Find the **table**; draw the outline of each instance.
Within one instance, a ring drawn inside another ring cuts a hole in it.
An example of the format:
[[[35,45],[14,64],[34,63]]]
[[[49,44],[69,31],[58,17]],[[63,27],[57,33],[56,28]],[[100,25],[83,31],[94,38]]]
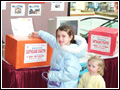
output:
[[[50,67],[49,66],[45,67],[29,68],[17,69],[17,70],[13,67],[4,61],[2,59],[2,88],[47,88],[47,82],[42,78],[41,74],[43,73],[41,72],[48,71]],[[118,57],[114,57],[114,58],[103,59],[105,60],[106,69],[103,77],[106,83],[106,88],[118,88]]]
[[[106,83],[106,87],[109,88],[118,88],[118,57],[113,57],[115,58],[103,59],[105,60],[105,64],[106,68],[104,74],[104,76],[103,77]]]
[[[43,73],[41,72],[48,71],[50,67],[49,66],[45,67],[30,68],[16,69],[14,67],[2,60],[2,88],[46,88],[47,86],[47,82],[43,79],[41,75]]]

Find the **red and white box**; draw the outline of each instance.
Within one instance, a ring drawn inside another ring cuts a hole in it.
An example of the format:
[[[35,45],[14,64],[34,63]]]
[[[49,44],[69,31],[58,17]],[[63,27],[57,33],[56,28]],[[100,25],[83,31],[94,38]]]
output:
[[[118,50],[118,29],[106,27],[100,27],[96,28],[92,30],[89,31],[88,42],[88,52],[90,52],[98,54],[107,55],[112,56],[116,54]]]
[[[50,63],[52,55],[53,49],[43,40],[39,38],[27,37],[22,36],[6,35],[6,39],[5,52],[5,60],[9,63],[16,69],[24,68],[33,67],[48,66],[50,66]]]

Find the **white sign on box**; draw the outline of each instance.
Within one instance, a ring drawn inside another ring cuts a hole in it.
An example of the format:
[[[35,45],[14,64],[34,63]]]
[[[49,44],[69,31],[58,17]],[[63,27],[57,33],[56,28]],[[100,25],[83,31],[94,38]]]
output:
[[[91,48],[92,50],[96,50],[104,52],[110,52],[111,38],[111,37],[104,36],[96,35],[91,35]]]
[[[40,44],[25,44],[25,48],[24,59],[24,63],[29,63],[38,62],[42,62],[46,61],[47,57],[47,43],[42,43]]]

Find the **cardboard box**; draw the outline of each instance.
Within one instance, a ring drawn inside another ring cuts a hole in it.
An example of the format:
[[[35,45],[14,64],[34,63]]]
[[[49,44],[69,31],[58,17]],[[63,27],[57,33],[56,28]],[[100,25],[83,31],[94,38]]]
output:
[[[5,52],[5,60],[9,62],[15,69],[24,68],[32,67],[45,66],[49,66],[50,64],[52,54],[53,50],[52,49],[46,42],[39,38],[27,37],[18,36],[10,35],[6,35],[6,39]]]
[[[100,27],[96,28],[92,30],[89,31],[88,42],[88,52],[90,52],[98,54],[107,55],[112,56],[116,54],[118,50],[118,29],[106,27]]]

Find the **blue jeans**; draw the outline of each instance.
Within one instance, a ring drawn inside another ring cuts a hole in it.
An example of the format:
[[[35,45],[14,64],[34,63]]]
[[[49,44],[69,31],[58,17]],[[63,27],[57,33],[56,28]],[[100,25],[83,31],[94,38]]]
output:
[[[100,3],[98,3],[98,7],[94,10],[97,11],[100,7],[100,13],[102,10]]]

